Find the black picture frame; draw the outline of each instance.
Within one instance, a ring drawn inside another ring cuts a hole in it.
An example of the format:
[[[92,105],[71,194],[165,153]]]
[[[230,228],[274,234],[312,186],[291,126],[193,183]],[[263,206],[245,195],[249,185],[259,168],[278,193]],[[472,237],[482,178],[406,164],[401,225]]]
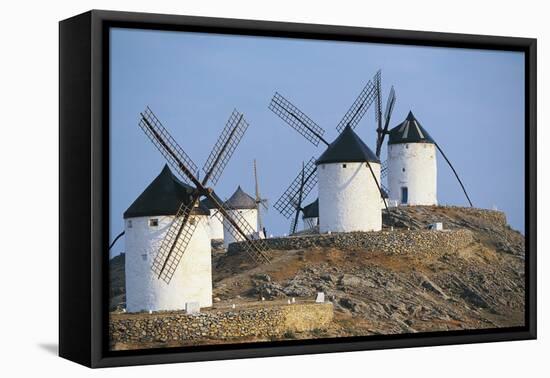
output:
[[[59,207],[59,356],[90,367],[101,367],[304,354],[518,340],[535,339],[537,334],[536,297],[536,71],[537,48],[536,39],[320,25],[214,18],[92,10],[59,23],[59,160],[60,178]],[[108,252],[108,186],[109,158],[108,154],[109,106],[109,46],[108,29],[112,26],[147,29],[193,31],[213,33],[381,43],[517,51],[525,52],[525,143],[526,299],[526,323],[524,327],[379,336],[251,344],[204,346],[182,349],[178,348],[109,352],[107,331],[108,313]]]

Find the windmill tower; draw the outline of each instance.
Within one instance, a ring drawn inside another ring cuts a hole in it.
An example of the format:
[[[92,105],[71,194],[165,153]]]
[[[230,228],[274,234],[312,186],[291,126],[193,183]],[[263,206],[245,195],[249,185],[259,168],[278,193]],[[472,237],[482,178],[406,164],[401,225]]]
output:
[[[381,202],[380,177],[380,162],[375,155],[348,125],[334,142],[330,144],[325,151],[316,162],[317,168],[319,196],[319,229],[321,233],[329,232],[378,231],[382,228]]]
[[[217,214],[218,211],[215,204],[211,202],[208,198],[204,198],[206,199],[201,200],[201,205],[209,209],[210,211],[210,215],[208,219],[209,230],[210,240],[223,240],[224,236],[224,231],[222,218]]]
[[[244,192],[239,185],[237,189],[233,194],[225,203],[225,207],[228,209],[228,213],[232,216],[238,216],[246,221],[250,226],[249,232],[247,236],[252,239],[256,239],[258,235],[258,212],[256,200],[245,192]],[[238,235],[229,231],[230,229],[227,224],[229,220],[224,220],[224,247],[227,248],[232,243],[245,240],[243,235]]]
[[[437,168],[435,143],[431,137],[416,119],[412,112],[409,112],[407,118],[400,124],[389,131],[387,157],[389,197],[391,201],[401,205],[437,205]]]
[[[183,309],[186,302],[199,302],[202,307],[212,305],[212,296],[210,240],[208,224],[209,210],[203,206],[190,206],[194,188],[177,179],[166,164],[161,172],[131,205],[124,214],[125,226],[125,240],[126,308],[128,312],[168,309]],[[194,224],[195,230],[188,244],[186,253],[169,285],[158,279],[151,269],[154,257],[171,225],[174,221],[180,205],[190,207],[189,222]]]
[[[437,151],[439,151],[453,172],[461,187],[469,204],[473,206],[468,194],[457,172],[441,148],[410,111],[406,119],[400,124],[389,131],[387,169],[387,175],[389,190],[389,196],[391,201],[400,205],[437,205]]]
[[[307,164],[302,163],[302,169],[286,191],[277,201],[274,206],[280,213],[291,220],[289,235],[296,234],[300,213],[304,214],[304,208],[302,205],[306,197],[317,183],[317,178],[315,174],[316,170],[315,165],[315,158],[311,158]]]
[[[229,215],[230,210],[224,206],[212,188],[205,185],[217,183],[224,169],[248,127],[243,115],[234,110],[203,168],[205,175],[201,182],[196,176],[197,166],[177,143],[150,109],[146,109],[141,115],[139,125],[177,174],[178,178],[166,167],[154,181],[130,207],[125,214],[126,224],[126,281],[127,311],[132,312],[146,310],[180,310],[185,308],[187,303],[196,302],[201,307],[212,306],[211,248],[209,231],[206,225],[209,212],[207,208],[200,205],[201,196],[209,199],[216,209],[219,217],[227,221],[228,231],[243,237],[246,253],[257,263],[269,262],[266,244],[261,240],[253,242],[249,236],[254,230],[238,213]]]
[[[280,213],[289,218],[294,215],[294,220],[290,227],[295,229],[295,225],[299,212],[303,210],[301,204],[315,185],[319,183],[319,224],[320,232],[336,231],[343,232],[380,230],[382,221],[380,204],[383,200],[380,184],[380,161],[353,130],[378,96],[377,83],[382,72],[378,71],[373,80],[369,80],[336,128],[340,134],[332,144],[323,137],[325,131],[289,101],[278,93],[275,94],[269,106],[272,111],[315,146],[323,142],[328,148],[318,160],[313,158],[303,165],[301,171],[274,206]]]

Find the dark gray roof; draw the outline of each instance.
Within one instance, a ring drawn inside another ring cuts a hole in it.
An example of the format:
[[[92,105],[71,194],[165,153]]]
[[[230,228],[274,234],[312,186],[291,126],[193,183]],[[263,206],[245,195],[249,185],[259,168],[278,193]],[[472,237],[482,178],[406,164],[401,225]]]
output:
[[[255,199],[243,191],[240,186],[239,186],[232,196],[224,203],[231,208],[236,209],[253,209],[257,208],[257,205]]]
[[[312,218],[319,217],[319,203],[318,199],[313,202],[307,205],[303,208],[303,218]]]
[[[127,218],[158,215],[175,215],[182,202],[188,204],[195,189],[179,180],[171,171],[166,164],[161,172],[130,206],[124,213],[122,217]],[[201,205],[193,210],[193,214],[202,215],[209,215],[209,209]]]
[[[436,144],[432,138],[424,128],[420,124],[411,111],[410,111],[406,119],[400,124],[389,131],[389,135],[388,144],[413,143],[429,143]]]
[[[325,151],[316,162],[317,165],[329,163],[352,162],[367,162],[365,161],[380,163],[378,158],[353,130],[350,126],[347,126],[337,138],[329,145]]]

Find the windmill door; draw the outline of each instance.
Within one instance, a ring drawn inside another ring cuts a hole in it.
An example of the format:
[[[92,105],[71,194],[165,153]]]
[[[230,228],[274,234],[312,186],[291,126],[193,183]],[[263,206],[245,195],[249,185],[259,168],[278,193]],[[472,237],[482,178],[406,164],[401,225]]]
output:
[[[407,204],[408,202],[408,187],[401,187],[401,204]]]

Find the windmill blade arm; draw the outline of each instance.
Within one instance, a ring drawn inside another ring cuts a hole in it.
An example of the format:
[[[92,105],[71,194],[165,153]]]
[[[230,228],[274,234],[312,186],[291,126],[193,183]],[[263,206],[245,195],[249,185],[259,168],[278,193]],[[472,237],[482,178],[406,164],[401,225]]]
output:
[[[223,224],[225,229],[232,235],[235,240],[243,240],[244,248],[253,261],[257,263],[269,263],[270,261],[268,254],[269,247],[263,239],[252,240],[251,236],[256,232],[254,230],[242,215],[237,211],[220,202],[214,193],[208,193],[207,195],[218,210],[215,215]],[[227,222],[223,222],[225,218]]]
[[[388,122],[389,124],[389,120],[393,111],[394,106],[397,98],[396,96],[394,87],[392,85],[388,99],[386,105],[384,117],[386,125]]]
[[[179,264],[196,229],[198,222],[197,220],[191,220],[191,213],[199,198],[196,194],[190,203],[186,205],[182,203],[179,208],[174,219],[168,229],[155,257],[151,268],[158,278],[167,283],[170,282]]]
[[[346,126],[350,126],[351,128],[355,128],[374,101],[377,96],[376,84],[369,80],[354,102],[336,127],[338,132],[342,132]],[[378,71],[374,78],[376,83],[377,78],[381,73]]]
[[[381,128],[382,118],[382,94],[381,75],[381,71],[378,71],[377,74],[374,79],[374,84],[376,88],[375,119],[379,128]]]
[[[213,185],[217,183],[221,175],[244,135],[249,125],[245,119],[243,114],[239,112],[235,109],[232,113],[210,154],[203,168],[205,175],[202,184],[205,185],[209,182]]]
[[[268,108],[299,133],[307,140],[316,146],[321,142],[325,143],[327,145],[329,144],[323,137],[325,130],[318,125],[289,101],[277,92],[276,92],[271,101]]]
[[[297,230],[298,220],[299,220],[299,216],[301,209],[297,207],[295,215],[292,219],[289,232],[289,235],[295,234]]]
[[[198,187],[200,185],[195,177],[195,175],[198,170],[196,165],[188,155],[183,150],[162,124],[148,106],[144,112],[140,113],[141,117],[139,124],[140,127],[165,158],[172,167],[186,183],[193,184]]]
[[[385,137],[388,132],[389,127],[391,118],[397,97],[396,97],[394,88],[392,85],[386,106],[384,118],[384,125],[383,129],[379,132],[377,140],[376,151],[376,155],[379,159]]]
[[[297,205],[300,206],[300,191],[301,193],[301,199],[305,199],[317,183],[316,167],[315,162],[316,160],[313,156],[304,166],[296,177],[274,205],[274,208],[285,217],[288,219],[294,214]]]
[[[469,203],[470,207],[473,207],[472,201],[471,201],[469,196],[457,172],[441,148],[436,142],[435,144],[436,148],[437,148],[453,172],[463,191]]]
[[[390,213],[386,199],[385,200],[383,190],[380,183],[376,177],[376,176],[369,161],[366,161],[367,165],[371,173],[373,179],[377,187],[381,197],[384,203],[385,208],[388,213],[389,215]]]

